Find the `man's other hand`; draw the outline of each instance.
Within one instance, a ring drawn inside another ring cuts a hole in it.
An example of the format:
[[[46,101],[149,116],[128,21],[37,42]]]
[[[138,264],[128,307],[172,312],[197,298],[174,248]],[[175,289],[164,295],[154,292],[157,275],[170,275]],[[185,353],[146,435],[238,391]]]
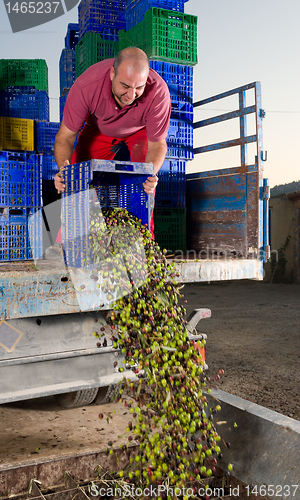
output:
[[[153,194],[156,187],[158,183],[158,177],[155,175],[147,178],[147,179],[143,184],[144,189],[147,194]]]
[[[63,180],[60,172],[55,175],[54,180],[55,188],[57,189],[58,193],[65,191],[65,185],[63,182]],[[65,160],[64,165],[65,166],[69,165],[70,164],[68,160]]]

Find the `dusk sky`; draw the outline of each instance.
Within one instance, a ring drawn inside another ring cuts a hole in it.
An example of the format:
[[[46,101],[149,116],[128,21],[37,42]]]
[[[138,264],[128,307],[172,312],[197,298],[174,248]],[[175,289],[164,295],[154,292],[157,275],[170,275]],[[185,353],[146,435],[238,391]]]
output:
[[[263,124],[263,138],[264,148],[267,152],[267,160],[264,165],[264,176],[268,178],[271,186],[300,179],[300,162],[298,150],[300,128],[298,123],[300,118],[299,85],[300,79],[299,36],[300,0],[253,0],[249,3],[238,0],[191,0],[185,4],[185,12],[198,16],[198,64],[194,70],[194,102],[254,81],[260,81],[262,89],[262,107],[267,112]],[[68,23],[78,21],[78,12],[76,7],[68,13],[39,27],[16,33],[12,33],[4,5],[0,3],[0,58],[9,59],[41,58],[47,61],[49,72],[49,93],[51,105],[51,121],[59,121],[59,60]],[[188,171],[201,171],[230,166],[238,166],[239,154],[237,148],[231,150],[197,155],[196,159],[188,164]],[[195,133],[194,142],[195,147],[222,140],[233,139],[238,136],[238,119],[208,130]],[[237,109],[238,101],[231,98],[208,106],[206,112],[202,110],[195,110],[195,121],[224,111]],[[254,151],[249,147],[249,163],[253,163]],[[249,117],[248,134],[252,133],[253,123]],[[251,94],[247,103],[252,104]]]

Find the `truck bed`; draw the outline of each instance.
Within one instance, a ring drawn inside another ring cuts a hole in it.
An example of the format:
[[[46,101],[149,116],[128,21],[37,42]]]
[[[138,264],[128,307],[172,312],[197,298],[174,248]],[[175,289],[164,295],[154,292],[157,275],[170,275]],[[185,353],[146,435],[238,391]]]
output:
[[[76,313],[84,311],[101,310],[109,309],[109,303],[105,295],[101,290],[96,288],[96,283],[90,279],[91,271],[67,267],[56,259],[54,260],[46,260],[0,263],[0,321],[10,319]],[[179,257],[171,260],[175,263],[179,276],[176,280],[183,283],[194,282],[203,282],[244,279],[262,279],[262,262],[257,259],[234,259],[210,258],[196,259]]]

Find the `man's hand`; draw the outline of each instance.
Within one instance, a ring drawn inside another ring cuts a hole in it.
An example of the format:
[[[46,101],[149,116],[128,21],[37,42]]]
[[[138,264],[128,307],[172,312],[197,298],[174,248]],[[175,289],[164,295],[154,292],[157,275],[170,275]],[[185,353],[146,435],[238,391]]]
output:
[[[65,166],[70,164],[72,159],[73,147],[77,132],[73,132],[66,127],[62,121],[58,133],[56,134],[54,146],[54,154],[56,163],[60,170]],[[55,187],[59,194],[65,190],[65,186],[61,177],[59,173],[55,175],[54,181]]]
[[[147,178],[147,179],[143,184],[144,189],[147,194],[153,194],[156,187],[158,183],[158,177],[155,175]]]
[[[55,175],[54,180],[55,188],[57,189],[58,193],[65,191],[65,185],[61,176],[60,172]],[[65,166],[69,165],[71,163],[67,160],[65,160],[64,165]]]

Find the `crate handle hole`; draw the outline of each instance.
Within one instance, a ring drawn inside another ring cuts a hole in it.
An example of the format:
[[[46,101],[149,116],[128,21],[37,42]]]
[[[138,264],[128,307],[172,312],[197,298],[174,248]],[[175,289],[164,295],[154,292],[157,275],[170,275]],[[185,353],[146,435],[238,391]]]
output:
[[[12,215],[23,215],[23,210],[21,209],[10,209],[9,214]]]
[[[134,166],[132,164],[128,165],[125,165],[121,163],[120,164],[116,163],[115,165],[115,169],[118,170],[125,171],[129,171],[133,172],[134,170]]]

